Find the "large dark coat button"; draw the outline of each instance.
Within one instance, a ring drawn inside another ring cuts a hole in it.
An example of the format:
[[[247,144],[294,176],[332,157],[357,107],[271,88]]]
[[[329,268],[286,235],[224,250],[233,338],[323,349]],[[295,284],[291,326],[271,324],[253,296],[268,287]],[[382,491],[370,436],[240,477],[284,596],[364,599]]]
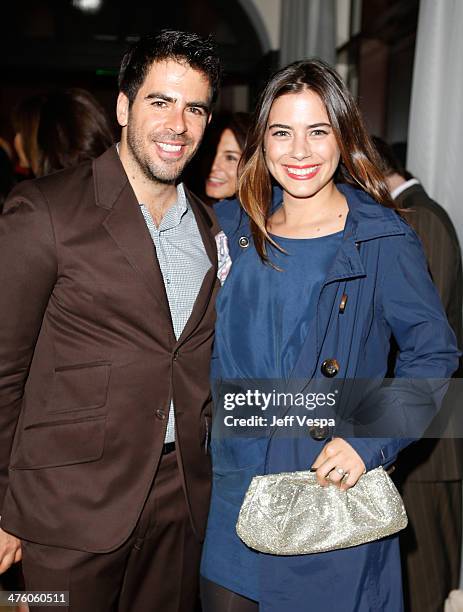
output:
[[[328,428],[323,426],[314,426],[309,428],[309,432],[311,437],[315,440],[320,441],[327,439],[329,432]]]
[[[242,248],[247,248],[249,245],[249,241],[248,237],[244,236],[243,236],[239,238],[239,246]]]
[[[321,371],[324,376],[330,378],[335,376],[338,374],[340,367],[338,361],[335,359],[327,359],[322,363],[321,367]]]

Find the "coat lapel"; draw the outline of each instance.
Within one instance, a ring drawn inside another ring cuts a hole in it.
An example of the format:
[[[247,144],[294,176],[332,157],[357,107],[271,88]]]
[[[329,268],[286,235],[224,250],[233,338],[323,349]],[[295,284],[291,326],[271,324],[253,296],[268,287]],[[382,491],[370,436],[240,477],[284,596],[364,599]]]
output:
[[[148,290],[169,321],[173,338],[171,315],[162,275],[153,243],[138,203],[119,158],[116,149],[113,147],[94,162],[94,182],[97,205],[110,211],[102,224],[123,253],[130,264],[143,280]],[[183,343],[194,331],[205,313],[217,280],[217,251],[215,236],[220,230],[212,214],[207,212],[203,203],[192,194],[185,190],[188,199],[194,213],[203,244],[212,266],[206,274],[194,305],[192,313],[179,339],[177,344]]]
[[[114,146],[94,162],[94,179],[96,202],[98,206],[108,209],[109,213],[105,219],[103,225],[135,271],[143,280],[149,292],[167,317],[171,321],[170,312],[162,276],[156,255],[154,246],[138,203],[115,148]]]
[[[184,342],[194,331],[202,319],[211,299],[212,292],[218,281],[217,276],[217,249],[215,236],[220,230],[214,219],[205,209],[205,205],[189,191],[185,189],[186,195],[194,213],[197,224],[203,243],[206,252],[211,263],[211,266],[205,276],[196,300],[191,314],[178,341],[178,345]]]
[[[383,208],[362,192],[348,185],[338,185],[339,190],[346,196],[349,208],[342,242],[320,290],[317,302],[317,311],[313,330],[315,335],[308,336],[302,346],[291,375],[295,378],[304,378],[308,382],[316,373],[315,371],[327,333],[338,317],[340,301],[347,281],[366,277],[367,273],[361,256],[362,242],[373,240],[379,237],[401,234],[405,232],[399,218],[386,217]],[[307,364],[312,364],[312,369],[307,372]],[[348,317],[343,316],[343,323],[347,323]],[[351,304],[353,296],[349,299]]]

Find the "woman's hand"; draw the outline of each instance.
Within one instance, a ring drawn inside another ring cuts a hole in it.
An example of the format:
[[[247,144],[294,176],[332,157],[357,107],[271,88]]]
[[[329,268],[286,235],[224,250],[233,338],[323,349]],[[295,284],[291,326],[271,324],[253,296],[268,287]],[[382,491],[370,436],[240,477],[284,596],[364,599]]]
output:
[[[365,465],[360,456],[349,443],[340,438],[335,438],[326,444],[312,465],[312,469],[316,471],[317,481],[322,486],[326,486],[331,483],[345,490],[355,485],[360,477],[366,470]]]

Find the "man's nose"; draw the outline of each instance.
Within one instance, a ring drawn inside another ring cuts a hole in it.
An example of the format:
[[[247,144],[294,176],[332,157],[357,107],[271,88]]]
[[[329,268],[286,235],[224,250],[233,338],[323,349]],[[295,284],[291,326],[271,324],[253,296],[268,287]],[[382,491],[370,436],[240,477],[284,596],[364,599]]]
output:
[[[179,109],[173,108],[168,117],[166,123],[166,127],[172,131],[176,134],[182,134],[187,131],[187,127],[184,115],[183,109]]]
[[[220,170],[221,170],[221,166],[220,159],[218,155],[216,155],[214,159],[211,167],[211,171]]]

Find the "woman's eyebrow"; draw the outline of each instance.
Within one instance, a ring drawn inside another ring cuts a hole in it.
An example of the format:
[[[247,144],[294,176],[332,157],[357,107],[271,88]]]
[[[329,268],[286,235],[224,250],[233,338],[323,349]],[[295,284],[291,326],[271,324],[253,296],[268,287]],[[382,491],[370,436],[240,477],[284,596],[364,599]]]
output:
[[[326,127],[331,127],[331,124],[326,122],[321,122],[317,123],[311,124],[307,126],[307,129],[310,129],[323,126]],[[275,123],[270,125],[268,129],[278,128],[285,129],[292,129],[291,126],[283,124]]]
[[[278,128],[285,129],[292,129],[291,126],[283,124],[275,123],[268,126],[268,129]]]

